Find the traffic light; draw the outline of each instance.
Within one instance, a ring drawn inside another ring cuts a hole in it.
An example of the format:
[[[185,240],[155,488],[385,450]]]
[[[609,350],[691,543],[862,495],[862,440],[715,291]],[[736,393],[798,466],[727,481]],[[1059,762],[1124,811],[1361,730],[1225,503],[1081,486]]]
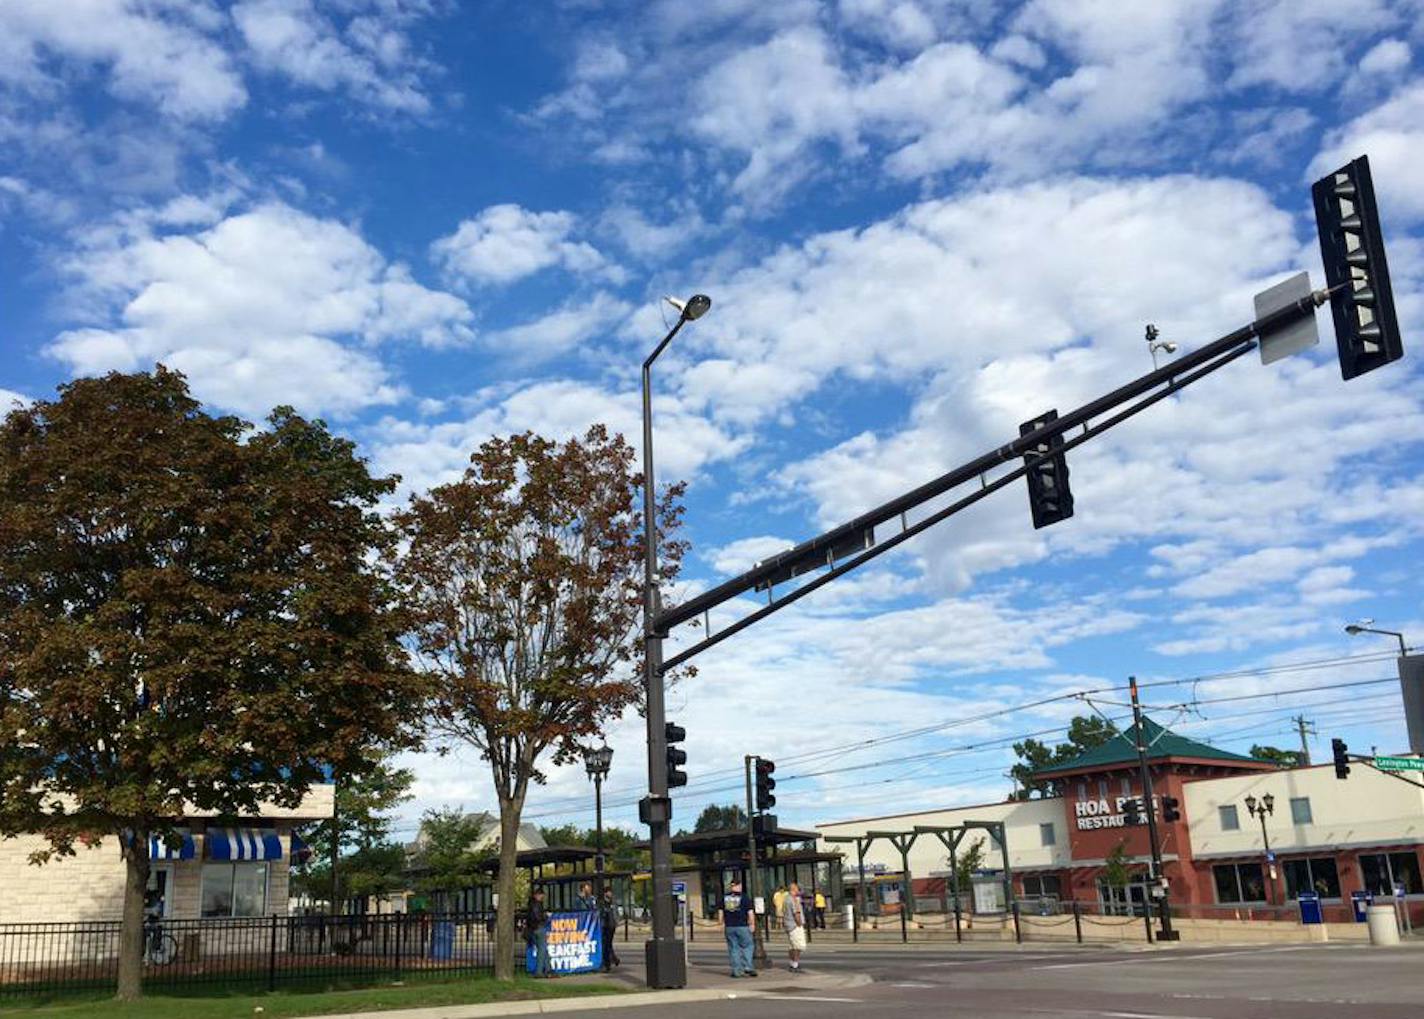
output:
[[[682,742],[686,737],[685,729],[671,722],[666,722],[665,727],[667,778],[667,784],[669,788],[681,787],[688,783],[688,775],[680,768],[688,761],[686,752],[673,744]]]
[[[772,791],[776,787],[776,782],[772,775],[775,770],[775,763],[769,759],[757,758],[755,766],[755,797],[756,809],[761,813],[774,807],[777,801]]]
[[[1348,753],[1348,746],[1340,738],[1332,738],[1331,743],[1336,778],[1342,780],[1347,778],[1350,772]]]
[[[1025,454],[1026,474],[1033,525],[1037,530],[1073,516],[1073,499],[1069,486],[1069,473],[1065,455],[1052,451],[1063,445],[1063,435],[1059,434],[1037,444]],[[1056,409],[1020,426],[1020,436],[1025,436],[1058,418]]]
[[[1179,799],[1171,796],[1165,796],[1161,798],[1162,810],[1162,818],[1164,822],[1172,822],[1180,820],[1181,816],[1179,806]]]
[[[1402,341],[1395,313],[1384,246],[1367,157],[1362,156],[1315,182],[1312,190],[1327,287],[1332,290],[1331,301],[1342,377],[1348,380],[1403,357]]]
[[[1142,823],[1142,812],[1141,801],[1135,798],[1127,800],[1123,805],[1125,824],[1129,826],[1136,826]]]

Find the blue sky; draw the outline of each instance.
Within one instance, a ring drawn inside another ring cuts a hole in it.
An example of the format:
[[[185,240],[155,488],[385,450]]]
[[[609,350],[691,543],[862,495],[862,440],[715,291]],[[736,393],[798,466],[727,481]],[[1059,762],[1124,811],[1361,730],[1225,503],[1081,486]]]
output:
[[[1008,439],[1030,415],[1080,403],[1150,368],[1144,324],[1189,349],[1250,319],[1252,294],[1304,267],[1320,279],[1308,189],[1314,177],[1366,151],[1372,159],[1407,350],[1424,318],[1424,6],[1416,0],[988,4],[938,0],[455,3],[442,0],[5,0],[0,14],[0,400],[38,398],[72,375],[169,363],[214,407],[258,418],[278,402],[324,417],[413,490],[453,477],[483,437],[524,427],[562,436],[600,420],[635,434],[637,365],[668,324],[660,295],[708,292],[715,303],[657,366],[660,476],[689,479],[690,594]],[[1001,797],[1012,755],[997,742],[1093,709],[1078,699],[1003,711],[1059,693],[1235,672],[1226,678],[1151,688],[1154,717],[1228,747],[1290,742],[1287,717],[1301,711],[1357,749],[1400,747],[1404,733],[1390,685],[1289,691],[1393,675],[1388,658],[1282,672],[1249,671],[1391,649],[1386,638],[1346,639],[1341,625],[1364,616],[1417,638],[1424,621],[1416,570],[1424,511],[1424,413],[1413,359],[1343,385],[1325,315],[1319,349],[1266,368],[1249,358],[1072,455],[1076,518],[1036,533],[1017,487],[702,657],[699,675],[670,694],[672,715],[688,727],[693,785],[676,809],[687,825],[703,801],[729,799],[744,752],[782,759],[782,776],[856,765],[858,770],[782,782],[781,816],[796,823]],[[473,754],[420,758],[416,804],[489,806],[488,781]],[[636,717],[613,729],[612,820],[632,824],[643,759]],[[530,800],[536,819],[590,821],[585,777],[566,768]],[[1108,690],[1092,703],[1116,717],[1123,695]]]

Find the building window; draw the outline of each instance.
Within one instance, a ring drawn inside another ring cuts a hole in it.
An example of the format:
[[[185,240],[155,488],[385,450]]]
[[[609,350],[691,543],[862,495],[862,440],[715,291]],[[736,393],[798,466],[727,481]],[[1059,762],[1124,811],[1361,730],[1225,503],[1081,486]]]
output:
[[[1081,801],[1087,799],[1087,788],[1086,783],[1080,781],[1077,785],[1077,799]]]
[[[1043,875],[1041,876],[1024,876],[1023,881],[1023,888],[1025,897],[1040,896],[1048,896],[1057,897],[1061,895],[1061,879],[1055,875]]]
[[[267,908],[268,865],[264,862],[240,862],[236,863],[204,863],[202,870],[201,897],[201,917],[249,917],[265,915]]]
[[[1315,891],[1322,899],[1339,898],[1341,894],[1335,858],[1320,857],[1284,861],[1283,868],[1286,884],[1287,898],[1296,899],[1300,891]]]
[[[1384,854],[1362,854],[1359,858],[1364,889],[1385,897],[1392,895],[1395,884],[1402,884],[1406,895],[1420,894],[1424,889],[1421,880],[1418,856],[1413,851]]]
[[[1308,797],[1290,798],[1290,805],[1292,820],[1294,824],[1309,824],[1313,822],[1311,805]]]
[[[1235,831],[1240,829],[1238,810],[1236,805],[1223,805],[1218,807],[1220,826],[1223,831]]]
[[[1098,792],[1099,798],[1107,799],[1109,793],[1108,780],[1104,778],[1098,781]]]
[[[1131,779],[1125,776],[1121,778],[1120,783],[1121,795],[1126,797],[1131,795]]]
[[[1051,846],[1056,844],[1056,838],[1055,825],[1050,822],[1039,824],[1041,841],[1041,846]]]
[[[1265,902],[1265,886],[1260,865],[1255,863],[1243,863],[1241,864],[1221,864],[1213,867],[1213,872],[1217,902],[1223,904]]]

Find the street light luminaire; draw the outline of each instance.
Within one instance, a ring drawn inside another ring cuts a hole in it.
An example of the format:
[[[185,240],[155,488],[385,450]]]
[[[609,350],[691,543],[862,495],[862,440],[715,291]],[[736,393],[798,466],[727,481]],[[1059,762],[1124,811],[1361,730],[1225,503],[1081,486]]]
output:
[[[686,300],[665,295],[664,300],[678,310],[682,319],[686,321],[693,321],[703,316],[711,308],[711,298],[704,294],[696,294]]]

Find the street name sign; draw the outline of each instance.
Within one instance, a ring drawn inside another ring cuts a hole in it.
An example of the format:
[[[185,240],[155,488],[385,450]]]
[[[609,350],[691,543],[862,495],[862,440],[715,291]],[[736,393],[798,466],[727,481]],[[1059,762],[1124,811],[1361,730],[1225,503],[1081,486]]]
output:
[[[1372,762],[1377,769],[1389,771],[1424,771],[1424,758],[1404,757],[1375,757]]]

